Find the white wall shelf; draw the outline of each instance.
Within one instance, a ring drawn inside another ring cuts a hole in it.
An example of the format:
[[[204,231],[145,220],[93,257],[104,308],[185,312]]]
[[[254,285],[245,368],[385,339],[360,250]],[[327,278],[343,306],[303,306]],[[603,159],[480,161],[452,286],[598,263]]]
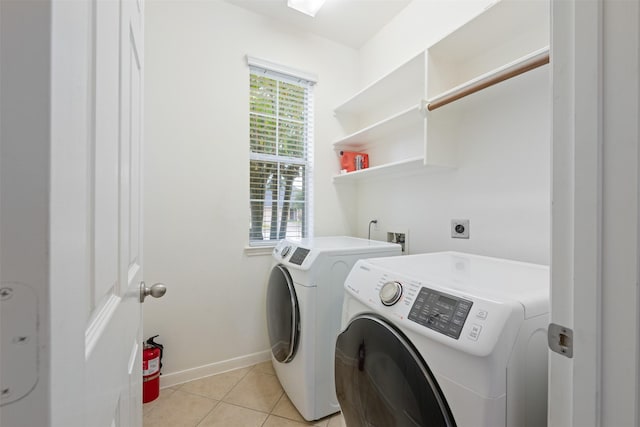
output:
[[[519,68],[525,68],[532,67],[536,64],[544,63],[545,59],[548,63],[548,58],[550,50],[549,45],[515,60],[510,63],[506,64],[448,90],[426,101],[426,108],[430,111],[434,105],[438,105],[447,99],[453,99],[458,96],[462,97],[467,92],[471,91],[475,87],[487,87],[495,83],[490,83],[496,80],[499,76],[511,74]]]
[[[516,0],[502,0],[489,7],[465,24],[391,72],[354,95],[333,110],[350,133],[332,144],[337,154],[342,150],[366,152],[369,156],[369,169],[334,176],[334,181],[348,181],[428,167],[455,167],[456,148],[453,142],[457,124],[461,118],[455,108],[423,113],[427,104],[443,100],[451,102],[449,97],[459,98],[521,72],[532,62],[539,66],[542,57],[548,58],[549,47],[549,13],[547,1],[524,2]]]
[[[348,135],[333,142],[333,147],[337,154],[342,150],[365,152],[369,155],[369,169],[336,176],[334,181],[349,181],[414,169],[424,168],[426,130],[425,126],[424,97],[426,93],[426,51],[423,51],[356,94],[334,109],[336,117],[346,122],[346,128],[352,130]],[[429,156],[430,160],[438,160],[433,156]]]
[[[541,1],[526,2],[514,0],[503,0],[496,3],[427,49],[427,99],[431,99],[484,75],[549,46],[550,13],[547,2]]]
[[[421,83],[424,87],[425,65],[425,52],[422,52],[413,58],[383,77],[374,82],[335,108],[334,109],[335,115],[350,114],[360,114],[365,111],[375,109],[395,98],[397,98],[399,93],[409,92],[415,94],[415,99],[412,104],[423,98],[420,91],[416,91],[416,85]]]
[[[366,150],[377,143],[389,142],[393,135],[408,129],[415,129],[422,132],[425,116],[423,105],[415,105],[392,116],[364,128],[343,138],[336,140],[333,144],[335,151],[343,150],[360,151]]]
[[[364,179],[366,179],[401,173],[406,173],[418,171],[424,169],[424,157],[415,157],[378,166],[374,166],[369,168],[343,174],[335,175],[333,176],[334,182],[352,182]]]

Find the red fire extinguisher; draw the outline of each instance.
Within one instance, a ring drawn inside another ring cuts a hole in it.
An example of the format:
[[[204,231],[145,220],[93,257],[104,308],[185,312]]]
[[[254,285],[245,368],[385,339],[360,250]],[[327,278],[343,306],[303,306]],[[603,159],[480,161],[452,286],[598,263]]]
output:
[[[160,371],[163,363],[161,363],[163,350],[163,345],[156,343],[154,340],[158,335],[148,338],[144,346],[143,355],[143,403],[147,403],[153,401],[159,396],[160,384]]]

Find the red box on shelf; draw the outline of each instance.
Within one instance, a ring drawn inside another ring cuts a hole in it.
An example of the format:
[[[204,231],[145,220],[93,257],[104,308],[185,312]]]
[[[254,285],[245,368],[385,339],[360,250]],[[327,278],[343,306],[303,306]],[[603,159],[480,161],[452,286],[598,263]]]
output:
[[[360,152],[344,151],[340,151],[340,161],[341,169],[346,171],[351,172],[362,169],[365,169],[369,167],[368,154]]]

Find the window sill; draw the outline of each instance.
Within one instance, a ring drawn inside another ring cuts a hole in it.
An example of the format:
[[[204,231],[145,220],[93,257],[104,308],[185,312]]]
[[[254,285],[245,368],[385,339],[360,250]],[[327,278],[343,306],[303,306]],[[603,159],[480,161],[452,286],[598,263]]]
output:
[[[246,246],[244,249],[245,254],[248,256],[264,256],[271,255],[275,246],[276,245],[268,245],[266,246]]]

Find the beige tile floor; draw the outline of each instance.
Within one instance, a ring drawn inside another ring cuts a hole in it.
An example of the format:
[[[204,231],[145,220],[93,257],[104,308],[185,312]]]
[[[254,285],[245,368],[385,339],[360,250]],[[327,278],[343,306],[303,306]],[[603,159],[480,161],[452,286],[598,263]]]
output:
[[[346,427],[342,415],[336,414],[314,422],[306,422],[292,404],[283,390],[275,374],[270,361],[252,366],[212,376],[162,390],[157,400],[143,405],[144,415],[144,427],[290,427],[307,426],[330,427]]]

